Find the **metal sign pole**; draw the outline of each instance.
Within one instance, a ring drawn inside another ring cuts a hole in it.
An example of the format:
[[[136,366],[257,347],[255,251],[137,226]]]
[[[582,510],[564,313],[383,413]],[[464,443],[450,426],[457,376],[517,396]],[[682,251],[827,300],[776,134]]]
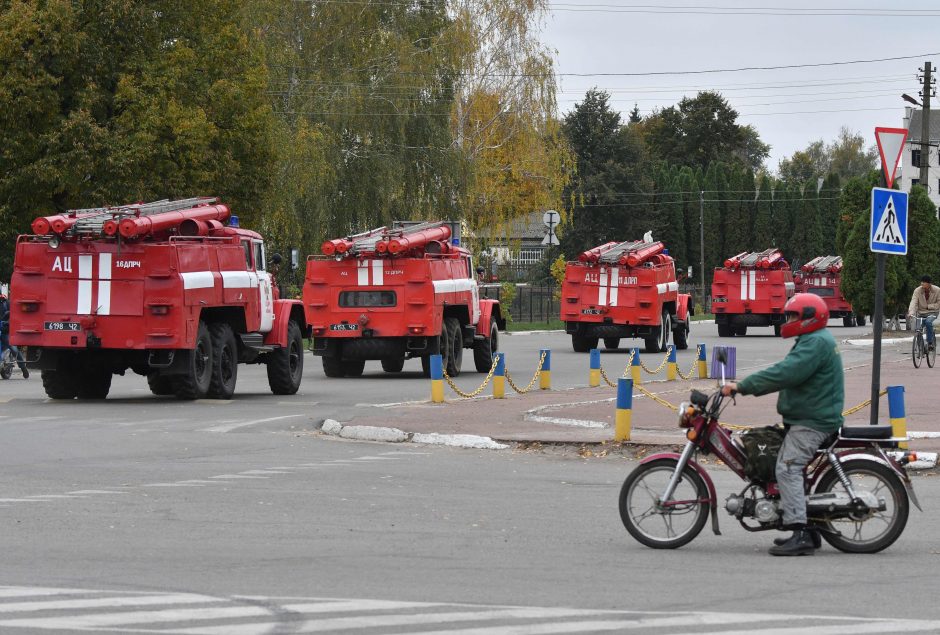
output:
[[[885,253],[877,253],[876,258],[876,273],[874,313],[872,317],[874,325],[874,339],[871,390],[870,425],[878,425],[880,378],[881,348],[883,324],[883,311],[886,257]]]

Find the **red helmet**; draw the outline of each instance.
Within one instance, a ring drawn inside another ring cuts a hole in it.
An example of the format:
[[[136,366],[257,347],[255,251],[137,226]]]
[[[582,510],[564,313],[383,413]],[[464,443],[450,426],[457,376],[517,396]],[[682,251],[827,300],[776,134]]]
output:
[[[826,304],[819,296],[809,293],[797,293],[785,304],[784,311],[788,321],[780,328],[781,337],[787,338],[804,334],[826,328],[829,317],[829,310]],[[791,320],[791,316],[796,318]]]

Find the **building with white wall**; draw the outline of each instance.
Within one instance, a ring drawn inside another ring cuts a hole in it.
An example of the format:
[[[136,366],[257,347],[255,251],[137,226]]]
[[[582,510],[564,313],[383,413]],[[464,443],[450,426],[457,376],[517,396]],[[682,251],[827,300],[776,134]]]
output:
[[[919,183],[921,161],[925,160],[921,153],[922,110],[911,107],[906,107],[903,125],[908,131],[908,137],[902,152],[901,162],[896,179],[902,191],[909,192],[912,186]],[[928,141],[933,144],[927,148],[928,176],[927,190],[931,199],[935,205],[940,206],[940,156],[937,145],[940,140],[940,110],[932,110],[929,123],[930,127]]]

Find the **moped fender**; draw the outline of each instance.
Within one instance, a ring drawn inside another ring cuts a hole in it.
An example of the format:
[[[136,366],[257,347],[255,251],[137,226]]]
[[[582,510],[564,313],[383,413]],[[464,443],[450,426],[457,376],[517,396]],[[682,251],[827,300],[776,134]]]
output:
[[[838,452],[836,455],[840,462],[851,460],[865,460],[875,462],[890,468],[901,480],[906,490],[911,501],[919,511],[923,511],[918,499],[913,489],[913,485],[907,472],[894,459],[889,456],[887,460],[877,455],[865,452],[860,452],[853,450]],[[824,472],[832,469],[831,464]]]
[[[717,510],[717,493],[713,482],[708,473],[696,462],[690,461],[687,465],[695,471],[702,479],[706,485],[708,492],[711,511],[712,528],[715,535],[721,535],[719,528]],[[645,464],[660,459],[674,459],[677,463],[682,456],[678,453],[664,452],[650,455],[641,460],[640,465]]]

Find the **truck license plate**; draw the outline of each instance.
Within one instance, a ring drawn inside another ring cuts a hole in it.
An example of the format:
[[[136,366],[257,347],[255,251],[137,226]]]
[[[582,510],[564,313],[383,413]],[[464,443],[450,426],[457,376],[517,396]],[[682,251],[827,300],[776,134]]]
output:
[[[44,329],[52,331],[81,331],[80,323],[71,322],[44,322]]]
[[[601,314],[601,310],[599,309],[582,309],[582,314],[587,315],[599,315]]]
[[[355,323],[349,324],[333,324],[329,327],[331,331],[359,331],[359,325]]]

